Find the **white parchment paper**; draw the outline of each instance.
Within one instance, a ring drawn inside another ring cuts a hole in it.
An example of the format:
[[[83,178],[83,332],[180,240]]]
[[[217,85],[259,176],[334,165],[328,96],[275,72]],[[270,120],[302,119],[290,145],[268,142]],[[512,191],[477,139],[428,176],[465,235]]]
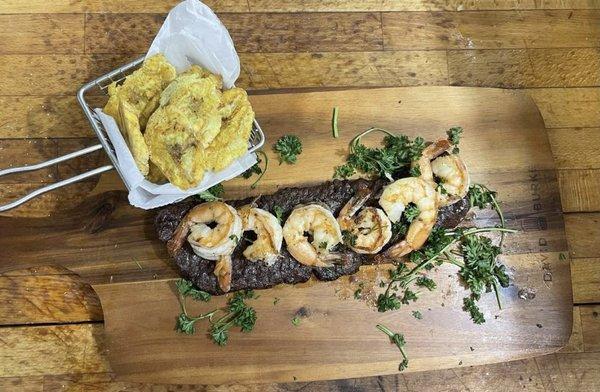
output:
[[[222,75],[225,88],[232,88],[240,73],[240,62],[232,40],[227,30],[211,9],[198,0],[185,0],[171,10],[145,56],[147,57],[161,52],[180,73],[194,64],[198,64],[217,74]],[[113,144],[123,179],[129,189],[129,202],[134,206],[145,209],[150,209],[176,202],[206,189],[216,184],[238,176],[257,162],[255,154],[246,154],[220,172],[207,172],[198,186],[184,191],[169,183],[161,185],[154,184],[146,180],[137,167],[130,151],[114,119],[97,108],[95,110],[106,130],[109,138]]]

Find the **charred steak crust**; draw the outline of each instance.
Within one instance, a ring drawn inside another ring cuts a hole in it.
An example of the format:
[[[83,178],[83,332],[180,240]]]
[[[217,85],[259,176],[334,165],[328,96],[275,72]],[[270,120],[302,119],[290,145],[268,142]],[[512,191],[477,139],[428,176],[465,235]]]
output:
[[[231,291],[246,289],[264,289],[283,283],[291,284],[305,282],[313,275],[319,280],[328,281],[357,272],[361,265],[370,263],[372,257],[347,250],[342,251],[344,261],[331,268],[314,268],[300,264],[289,253],[286,248],[282,247],[281,256],[271,267],[261,262],[252,262],[245,259],[242,253],[244,249],[244,241],[240,241],[232,256],[232,278]],[[376,205],[383,186],[385,182],[378,180],[372,181],[360,179],[358,180],[336,180],[313,186],[281,189],[271,195],[262,196],[255,202],[258,207],[273,213],[275,205],[282,209],[284,221],[296,206],[304,204],[318,203],[326,205],[336,216],[344,205],[354,194],[357,188],[367,186],[374,191],[368,205]],[[174,258],[182,276],[192,282],[200,289],[213,294],[223,294],[213,273],[215,262],[203,259],[194,253],[187,241]],[[159,211],[155,218],[155,226],[160,240],[166,242],[171,238],[179,222],[198,201],[188,200],[166,207]],[[468,200],[464,199],[440,210],[437,226],[455,227],[465,216],[470,206]],[[251,202],[253,198],[228,201],[234,208]]]

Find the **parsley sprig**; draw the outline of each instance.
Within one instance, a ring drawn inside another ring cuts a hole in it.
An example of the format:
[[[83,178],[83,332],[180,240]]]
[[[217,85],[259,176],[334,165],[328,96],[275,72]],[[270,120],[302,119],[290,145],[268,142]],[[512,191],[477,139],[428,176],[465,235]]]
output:
[[[334,177],[339,178],[347,178],[358,172],[392,180],[408,173],[411,162],[419,158],[425,146],[424,139],[418,137],[413,140],[404,135],[396,135],[382,128],[372,127],[359,134],[352,139],[349,144],[349,153],[346,163],[335,168]],[[383,147],[379,148],[366,147],[360,140],[372,132],[380,132],[385,134],[383,141]]]
[[[190,316],[186,308],[186,298],[189,297],[206,302],[210,301],[211,297],[210,294],[198,289],[190,282],[184,279],[179,279],[176,283],[176,287],[178,291],[181,310],[176,322],[176,331],[190,335],[195,333],[195,325],[199,320],[207,319],[211,325],[209,331],[209,335],[213,342],[221,346],[225,345],[228,341],[230,328],[239,327],[242,332],[249,332],[253,329],[256,322],[256,313],[254,309],[246,304],[245,300],[254,298],[254,291],[240,291],[235,293],[228,301],[226,306],[222,308],[217,308],[194,317]],[[213,319],[218,312],[224,315],[215,321]]]
[[[267,171],[269,162],[268,157],[264,151],[260,150],[257,151],[257,155],[261,155],[263,159],[258,158],[256,163],[241,175],[245,179],[249,179],[252,175],[257,174],[258,178],[250,185],[251,189],[255,189],[257,184],[262,178]],[[261,168],[260,165],[263,161],[264,159],[264,168]]]
[[[379,295],[377,301],[377,307],[380,312],[399,309],[401,306],[417,299],[419,293],[411,290],[409,286],[415,281],[416,285],[431,290],[435,288],[435,282],[428,278],[419,275],[436,264],[447,262],[457,265],[460,269],[459,274],[474,294],[474,300],[479,300],[482,292],[493,289],[497,292],[497,285],[508,286],[508,277],[503,266],[497,262],[500,247],[492,247],[490,238],[477,235],[482,233],[497,232],[515,233],[515,230],[498,227],[458,229],[452,231],[439,228],[432,231],[428,240],[420,251],[411,252],[410,260],[417,265],[410,270],[405,263],[398,264],[395,269],[389,271],[389,281],[384,292]],[[461,251],[460,256],[450,253],[451,249],[458,246]],[[461,257],[463,261],[458,260],[456,256]]]
[[[295,164],[297,161],[297,156],[302,153],[302,144],[298,136],[294,135],[285,135],[276,141],[272,149],[279,155],[280,164],[284,162],[290,164]]]
[[[381,324],[377,324],[376,327],[381,331],[386,334],[389,338],[391,343],[397,346],[403,358],[399,366],[399,371],[403,371],[407,368],[409,363],[408,358],[404,349],[405,343],[406,345],[405,339],[403,335],[392,331],[385,326]]]
[[[208,202],[222,200],[222,197],[224,193],[224,188],[222,184],[216,184],[208,189],[196,195],[200,200]]]

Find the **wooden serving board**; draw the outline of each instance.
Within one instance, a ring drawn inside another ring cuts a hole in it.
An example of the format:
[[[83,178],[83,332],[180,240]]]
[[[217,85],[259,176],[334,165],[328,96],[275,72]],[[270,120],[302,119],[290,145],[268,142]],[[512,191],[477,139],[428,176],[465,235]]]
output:
[[[312,282],[260,291],[260,298],[252,301],[259,318],[252,334],[232,333],[227,347],[216,347],[203,333],[207,325],[200,324],[196,335],[186,336],[173,332],[179,307],[173,286],[176,270],[156,236],[152,223],[154,212],[138,210],[128,205],[121,185],[114,173],[103,176],[93,194],[74,209],[44,219],[0,218],[0,271],[46,264],[58,265],[76,272],[95,289],[102,301],[111,367],[121,379],[157,383],[217,383],[310,380],[370,376],[397,372],[400,356],[398,350],[374,325],[380,322],[405,335],[410,362],[407,372],[506,361],[555,351],[564,345],[571,333],[572,303],[571,283],[567,250],[555,169],[542,119],[532,101],[522,92],[495,89],[443,87],[421,87],[255,95],[251,98],[258,120],[267,135],[267,147],[283,134],[299,134],[304,150],[296,165],[279,165],[269,147],[265,149],[271,158],[270,167],[256,191],[249,190],[250,180],[237,179],[226,184],[226,196],[232,198],[270,192],[285,186],[316,183],[330,179],[335,165],[341,164],[351,137],[372,125],[432,140],[444,136],[447,128],[459,125],[465,129],[460,151],[469,167],[473,182],[482,182],[497,190],[510,227],[521,230],[505,240],[506,255],[501,258],[512,274],[512,285],[501,292],[503,309],[499,311],[492,293],[485,296],[481,305],[488,323],[475,326],[461,308],[465,290],[458,282],[457,268],[443,265],[433,273],[439,289],[423,293],[417,302],[394,312],[379,313],[373,308],[374,286],[386,272],[386,266],[364,267],[356,276],[332,282]],[[473,222],[479,226],[498,223],[492,211],[475,211]],[[191,313],[209,310],[226,302],[223,296],[205,304],[189,304]],[[332,107],[339,107],[340,138],[334,139],[331,134]],[[355,300],[352,294],[360,282],[365,282],[366,300]],[[424,316],[418,321],[410,313],[418,309]],[[301,324],[294,326],[290,320],[299,315]]]

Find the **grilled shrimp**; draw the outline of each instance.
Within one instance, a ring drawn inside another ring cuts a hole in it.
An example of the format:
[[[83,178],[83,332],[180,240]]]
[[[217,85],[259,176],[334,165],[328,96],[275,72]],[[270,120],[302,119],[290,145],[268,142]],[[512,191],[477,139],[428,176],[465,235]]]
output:
[[[438,157],[431,162],[431,167],[434,175],[442,180],[440,187],[444,189],[438,192],[440,206],[446,206],[458,201],[467,195],[470,184],[470,177],[464,162],[457,153]]]
[[[406,207],[411,203],[415,204],[419,211],[418,215],[414,218],[409,227],[405,239],[390,247],[380,258],[388,258],[397,259],[421,247],[426,241],[436,221],[439,203],[431,165],[431,160],[448,149],[450,145],[448,140],[443,139],[435,142],[424,149],[420,158],[412,164],[419,168],[420,177],[411,177],[399,179],[385,187],[379,202],[392,222],[399,221]]]
[[[331,252],[332,248],[342,241],[342,234],[338,223],[330,211],[322,206],[314,204],[304,206],[296,207],[292,212],[286,221],[283,227],[283,235],[286,242],[288,251],[299,262],[304,265],[320,267],[330,267],[335,260],[339,260],[340,256]],[[312,243],[305,234],[306,233],[313,236]]]
[[[280,252],[283,239],[282,228],[277,218],[272,214],[266,210],[254,207],[251,205],[245,205],[237,210],[242,220],[243,231],[252,231],[256,233],[257,239],[244,250],[243,254],[249,261],[263,261],[269,265],[273,263],[278,257]]]
[[[449,149],[451,145],[449,141],[445,139],[441,139],[427,146],[423,151],[421,157],[417,160],[413,162],[412,167],[418,167],[420,173],[419,178],[420,178],[429,182],[434,183],[434,175],[431,164],[431,160],[432,160]]]
[[[399,220],[406,207],[409,203],[414,203],[419,211],[418,215],[414,218],[409,227],[405,239],[392,246],[385,252],[384,256],[396,259],[420,248],[426,241],[437,219],[438,200],[436,191],[430,182],[417,177],[410,177],[400,179],[385,187],[379,202],[388,215],[391,221],[395,222]]]
[[[169,252],[173,255],[181,248],[186,237],[194,252],[199,256],[205,259],[217,261],[215,265],[214,272],[218,279],[220,288],[225,292],[229,291],[231,283],[232,265],[231,256],[242,234],[242,221],[236,210],[227,204],[219,201],[214,201],[200,204],[191,209],[179,224],[172,238],[167,244]],[[213,229],[209,226],[210,222],[216,224]]]
[[[342,209],[337,219],[341,229],[349,232],[353,236],[353,240],[348,246],[357,253],[370,254],[378,253],[391,238],[392,234],[391,227],[391,223],[386,214],[380,208],[371,207],[361,208],[371,195],[372,191],[366,187],[358,189],[356,194],[350,199]],[[360,213],[356,214],[360,209]]]

